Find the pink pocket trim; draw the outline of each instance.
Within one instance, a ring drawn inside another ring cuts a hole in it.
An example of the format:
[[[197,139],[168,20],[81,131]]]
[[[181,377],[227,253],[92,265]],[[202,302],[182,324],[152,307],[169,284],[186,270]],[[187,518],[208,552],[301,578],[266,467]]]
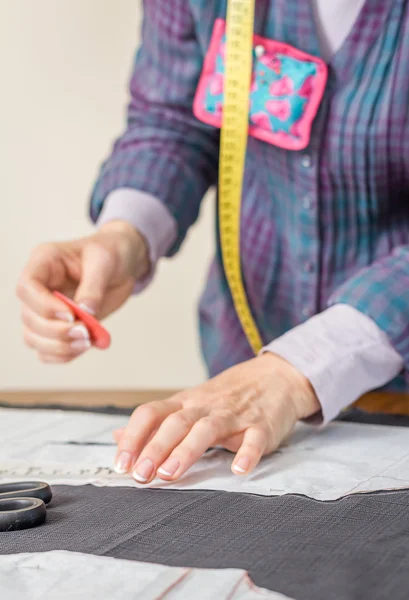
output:
[[[293,132],[297,132],[300,137],[294,138],[283,132],[274,132],[269,128],[263,127],[264,120],[260,118],[257,125],[249,123],[249,135],[260,140],[279,147],[290,150],[304,150],[309,144],[313,122],[318,112],[324,93],[328,77],[328,67],[322,59],[304,52],[288,44],[253,35],[253,46],[262,45],[265,49],[267,54],[283,54],[304,62],[311,62],[315,64],[318,73],[305,82],[302,96],[310,97],[302,117],[293,124]],[[215,23],[209,48],[205,58],[201,75],[196,92],[193,104],[193,112],[197,119],[207,124],[218,128],[222,127],[222,110],[214,114],[206,111],[205,104],[206,94],[215,74],[216,60],[221,48],[221,42],[226,30],[226,21],[218,18]],[[218,87],[223,86],[224,82],[224,75],[222,75],[222,82],[218,81]]]
[[[224,57],[225,55],[225,47],[221,48],[221,41],[224,35],[226,28],[226,22],[222,19],[216,19],[209,48],[204,60],[202,72],[196,92],[193,104],[193,112],[197,119],[207,124],[220,128],[222,124],[222,111],[218,114],[208,113],[205,109],[205,101],[207,89],[211,82],[215,74],[215,68],[217,56],[221,49]],[[223,80],[224,83],[224,75]]]

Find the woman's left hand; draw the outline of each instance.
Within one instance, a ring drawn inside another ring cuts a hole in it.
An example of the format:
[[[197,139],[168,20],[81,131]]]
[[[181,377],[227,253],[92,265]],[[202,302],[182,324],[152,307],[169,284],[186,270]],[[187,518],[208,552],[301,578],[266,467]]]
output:
[[[116,465],[117,472],[124,473],[131,471],[138,482],[149,483],[157,476],[165,480],[177,480],[211,447],[221,446],[236,454],[232,467],[233,474],[246,475],[253,470],[263,456],[273,452],[288,435],[297,421],[312,415],[321,409],[313,389],[308,380],[285,360],[271,353],[266,353],[249,361],[233,367],[205,383],[190,390],[179,393],[169,399],[142,405],[135,410],[124,430],[118,431],[115,435],[118,446]]]

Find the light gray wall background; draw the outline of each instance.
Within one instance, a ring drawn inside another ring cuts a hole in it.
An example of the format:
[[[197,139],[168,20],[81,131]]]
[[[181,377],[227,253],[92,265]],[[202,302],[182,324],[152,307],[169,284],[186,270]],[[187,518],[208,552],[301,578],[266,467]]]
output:
[[[127,0],[0,0],[0,178],[1,182],[0,253],[1,290],[0,297],[0,332],[1,338],[0,389],[153,388],[188,386],[201,381],[205,375],[199,351],[196,317],[196,305],[213,246],[213,200],[206,201],[199,223],[192,231],[180,255],[162,265],[151,288],[106,322],[113,338],[113,347],[107,352],[92,351],[72,365],[60,367],[40,365],[33,353],[23,347],[18,303],[15,298],[15,283],[31,249],[40,242],[81,236],[93,230],[87,218],[87,200],[99,163],[106,155],[114,138],[123,129],[127,99],[127,84],[134,53],[138,44],[142,2]]]

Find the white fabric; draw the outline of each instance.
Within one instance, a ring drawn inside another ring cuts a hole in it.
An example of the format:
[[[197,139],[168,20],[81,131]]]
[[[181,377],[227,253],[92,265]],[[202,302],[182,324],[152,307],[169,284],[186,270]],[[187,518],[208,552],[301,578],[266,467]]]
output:
[[[325,60],[329,60],[340,48],[353,27],[366,0],[312,0],[313,7],[317,31],[320,41],[322,55]]]
[[[286,596],[255,587],[244,571],[230,569],[226,570],[204,570],[169,567],[63,551],[53,551],[44,553],[9,555],[0,558],[0,600],[74,600],[160,600],[186,599],[205,600],[223,599],[242,600],[256,600],[259,596],[273,600],[289,600]]]
[[[177,482],[169,483],[157,479],[149,486],[154,488],[219,490],[266,495],[301,494],[320,500],[333,500],[351,493],[409,487],[409,428],[365,425],[335,422],[323,429],[301,423],[285,446],[273,455],[265,458],[249,477],[238,477],[231,473],[232,454],[221,450],[211,450]],[[0,409],[0,482],[39,479],[55,484],[83,485],[89,483],[99,486],[119,486],[142,487],[129,476],[116,474],[113,469],[115,445],[95,445],[110,443],[112,430],[125,425],[127,418],[85,413],[53,411]],[[91,441],[94,445],[82,445]]]

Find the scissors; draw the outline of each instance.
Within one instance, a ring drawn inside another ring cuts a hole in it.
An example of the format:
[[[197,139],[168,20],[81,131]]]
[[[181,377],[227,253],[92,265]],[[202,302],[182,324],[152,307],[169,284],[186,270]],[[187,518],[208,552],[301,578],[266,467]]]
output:
[[[0,484],[0,532],[5,532],[26,529],[42,525],[46,519],[46,505],[52,500],[52,491],[50,487],[47,483],[36,481],[31,481],[27,482],[21,482]]]

